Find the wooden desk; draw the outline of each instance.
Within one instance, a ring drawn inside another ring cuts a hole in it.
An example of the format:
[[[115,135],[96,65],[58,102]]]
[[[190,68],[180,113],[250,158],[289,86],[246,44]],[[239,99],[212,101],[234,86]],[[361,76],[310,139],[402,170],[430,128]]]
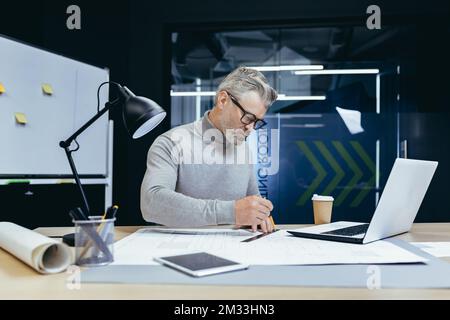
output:
[[[295,299],[450,299],[450,289],[385,289],[373,290],[358,288],[321,288],[299,287],[280,287],[270,286],[266,287],[238,286],[156,285],[102,284],[81,284],[80,290],[69,290],[66,285],[67,273],[62,273],[54,275],[41,275],[8,253],[0,249],[0,299],[140,299]],[[411,232],[400,236],[402,240],[423,242],[430,241],[450,241],[450,223],[431,223],[429,224],[415,224]],[[72,232],[72,228],[38,228],[37,231],[45,235],[54,236]],[[116,238],[120,239],[135,231],[139,227],[116,227]],[[290,225],[289,228],[301,227]],[[450,262],[450,257],[445,260]],[[278,226],[282,228],[288,226]]]

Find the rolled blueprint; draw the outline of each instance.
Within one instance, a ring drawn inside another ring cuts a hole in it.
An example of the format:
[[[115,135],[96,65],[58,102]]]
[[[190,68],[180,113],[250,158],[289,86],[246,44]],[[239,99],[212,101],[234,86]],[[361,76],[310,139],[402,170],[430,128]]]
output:
[[[73,254],[68,246],[55,240],[10,222],[0,222],[0,247],[18,258],[39,272],[44,274],[57,273],[64,271],[72,264],[73,258]]]

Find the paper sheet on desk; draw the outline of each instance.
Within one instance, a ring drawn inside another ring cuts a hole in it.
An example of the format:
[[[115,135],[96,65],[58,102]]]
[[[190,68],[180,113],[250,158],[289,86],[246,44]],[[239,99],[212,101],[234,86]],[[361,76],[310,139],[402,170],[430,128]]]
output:
[[[29,265],[37,271],[44,274],[51,273],[58,273],[64,271],[72,263],[73,257],[69,247],[62,243],[33,231],[9,222],[0,222],[0,247],[7,251]]]
[[[409,243],[432,255],[436,257],[450,257],[450,242],[413,242]]]
[[[244,235],[232,236],[228,235],[232,230],[217,229],[216,233],[191,235],[183,234],[153,232],[148,229],[142,229],[116,243],[114,248],[116,265],[145,265],[158,264],[153,261],[153,257],[175,255],[203,251],[249,265],[297,265],[352,264],[413,263],[426,261],[426,259],[416,255],[387,241],[379,241],[364,245],[333,242],[299,238],[291,236],[285,231],[279,231],[251,242],[240,242],[255,234],[248,232],[249,236]]]
[[[145,264],[154,265],[159,264],[152,259],[155,257],[167,256],[199,251],[205,251],[210,252],[220,250],[231,250],[225,248],[260,233],[253,233],[249,231],[240,229],[178,229],[156,228],[143,228],[114,244],[114,264],[127,264],[138,265]]]

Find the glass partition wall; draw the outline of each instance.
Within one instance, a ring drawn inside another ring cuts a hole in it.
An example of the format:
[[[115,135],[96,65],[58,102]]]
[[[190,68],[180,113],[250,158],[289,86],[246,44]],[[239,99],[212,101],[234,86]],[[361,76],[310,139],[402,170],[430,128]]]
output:
[[[267,126],[253,133],[248,141],[257,160],[256,171],[260,193],[271,200],[275,207],[273,214],[277,223],[313,223],[311,198],[314,194],[331,195],[335,198],[333,220],[369,221],[379,200],[393,163],[396,157],[408,157],[408,137],[418,135],[409,125],[422,116],[414,91],[419,86],[410,79],[418,74],[417,68],[420,51],[417,47],[418,30],[413,26],[393,26],[377,30],[369,30],[361,26],[342,26],[338,27],[281,28],[216,32],[201,32],[181,31],[172,33],[172,46],[171,125],[176,126],[197,120],[214,105],[215,91],[222,78],[241,64],[261,70],[280,96],[266,114]],[[424,213],[418,218],[425,220],[447,220],[450,213],[448,204],[446,209],[449,214]],[[427,156],[431,160],[448,159],[448,154],[434,151]],[[439,114],[448,120],[448,112]],[[432,205],[427,205],[428,210],[436,210]]]

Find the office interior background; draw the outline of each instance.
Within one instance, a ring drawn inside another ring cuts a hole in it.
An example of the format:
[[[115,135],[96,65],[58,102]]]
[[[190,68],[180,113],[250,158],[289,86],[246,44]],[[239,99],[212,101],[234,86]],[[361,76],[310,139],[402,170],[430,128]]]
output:
[[[272,163],[259,162],[256,169],[261,192],[275,204],[274,217],[278,223],[311,223],[313,219],[310,198],[315,193],[335,196],[333,220],[368,221],[373,213],[396,157],[439,161],[439,166],[415,222],[450,222],[450,204],[447,200],[450,180],[450,104],[448,76],[450,72],[450,18],[448,1],[254,1],[113,1],[39,1],[17,2],[1,5],[0,34],[91,64],[109,68],[111,79],[132,88],[135,93],[155,100],[169,113],[162,124],[141,140],[130,140],[121,121],[115,121],[113,187],[113,203],[120,205],[117,225],[140,225],[144,223],[139,209],[140,190],[148,149],[157,136],[173,127],[199,119],[214,103],[213,92],[223,77],[238,66],[316,66],[315,70],[285,70],[263,71],[270,83],[283,96],[268,110],[266,130],[254,133],[252,138],[257,156],[271,158]],[[30,227],[72,225],[67,211],[82,204],[75,185],[16,184],[0,186],[1,219]],[[105,194],[103,185],[86,185],[91,210],[103,212]],[[66,8],[72,4],[80,5],[82,15],[82,30],[68,30]],[[373,3],[381,8],[381,29],[368,30],[366,9]],[[338,108],[361,112],[361,127],[351,129]],[[278,129],[278,136],[273,139],[271,129]],[[272,140],[278,142],[278,148],[273,147]]]

